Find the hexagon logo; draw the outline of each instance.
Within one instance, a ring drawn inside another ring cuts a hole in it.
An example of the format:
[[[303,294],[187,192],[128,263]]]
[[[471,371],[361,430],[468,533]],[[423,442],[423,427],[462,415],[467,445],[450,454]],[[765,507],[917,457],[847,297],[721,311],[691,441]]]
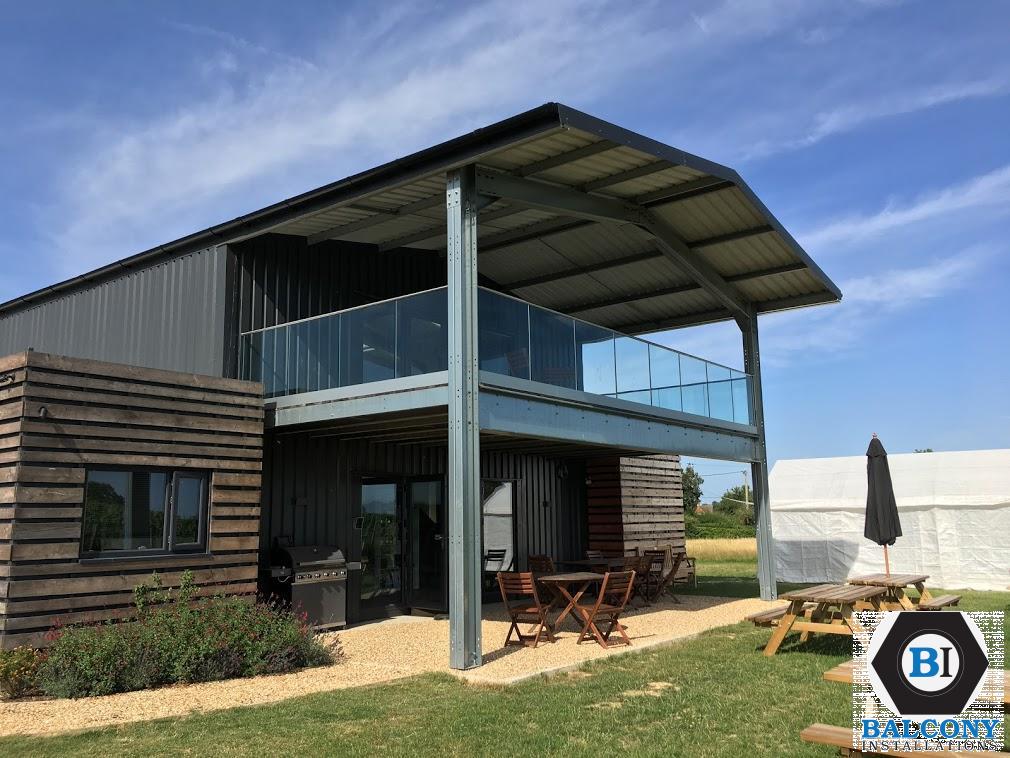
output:
[[[874,690],[885,706],[901,717],[918,721],[933,717],[962,714],[975,701],[984,685],[989,663],[989,653],[984,637],[976,624],[966,613],[946,611],[888,613],[872,635],[867,655],[869,677]]]

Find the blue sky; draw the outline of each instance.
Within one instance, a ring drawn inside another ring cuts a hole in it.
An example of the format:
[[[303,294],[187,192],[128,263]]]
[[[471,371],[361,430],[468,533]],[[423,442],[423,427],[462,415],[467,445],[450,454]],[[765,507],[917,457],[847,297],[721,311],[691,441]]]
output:
[[[106,2],[0,3],[0,197],[1,299],[7,299],[554,99],[736,168],[844,291],[844,304],[762,318],[770,458],[861,454],[874,430],[892,451],[1010,447],[1010,254],[1010,5],[1002,2],[818,2],[811,0],[712,2],[573,2],[412,3]],[[726,325],[666,334],[660,341],[734,366],[741,363],[738,332]],[[712,497],[736,478],[712,477],[705,493]],[[733,471],[736,465],[701,462],[700,471]]]

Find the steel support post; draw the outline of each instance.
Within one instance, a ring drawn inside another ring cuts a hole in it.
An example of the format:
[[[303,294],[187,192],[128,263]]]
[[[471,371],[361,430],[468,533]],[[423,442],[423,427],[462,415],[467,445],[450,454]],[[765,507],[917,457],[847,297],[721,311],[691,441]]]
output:
[[[477,227],[478,203],[475,167],[470,166],[448,173],[446,188],[447,226],[448,340],[448,497],[449,567],[450,666],[456,670],[481,666],[481,562],[478,352],[477,347]]]
[[[751,465],[757,537],[758,575],[761,599],[772,600],[777,598],[775,571],[774,543],[772,538],[767,459],[757,311],[752,306],[747,317],[738,319],[742,334],[745,371],[750,375],[750,396],[752,421],[759,431],[756,447],[756,458]]]

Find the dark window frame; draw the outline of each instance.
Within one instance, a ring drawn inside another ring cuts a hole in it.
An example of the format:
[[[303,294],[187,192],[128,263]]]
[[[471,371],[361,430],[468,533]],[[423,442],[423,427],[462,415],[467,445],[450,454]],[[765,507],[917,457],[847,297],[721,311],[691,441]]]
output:
[[[86,473],[82,506],[82,533],[79,545],[79,560],[134,559],[148,557],[167,557],[206,554],[208,550],[209,512],[209,498],[211,471],[200,469],[179,469],[159,467],[101,465],[86,467]],[[165,506],[164,547],[146,549],[114,550],[85,550],[84,531],[87,520],[88,485],[91,480],[91,472],[107,472],[163,474],[167,476],[167,489]],[[197,542],[176,544],[176,505],[178,489],[180,479],[198,479],[201,485],[201,492]]]

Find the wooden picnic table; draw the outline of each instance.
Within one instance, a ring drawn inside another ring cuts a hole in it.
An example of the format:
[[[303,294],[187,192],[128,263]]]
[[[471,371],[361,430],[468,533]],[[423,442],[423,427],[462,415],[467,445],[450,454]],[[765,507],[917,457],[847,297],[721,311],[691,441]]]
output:
[[[756,614],[753,619],[758,624],[757,616],[766,616],[767,623],[776,625],[774,631],[764,651],[765,656],[774,656],[789,631],[801,632],[801,641],[806,641],[811,633],[821,633],[851,635],[860,628],[858,621],[852,614],[857,610],[882,610],[881,597],[887,594],[887,588],[867,585],[838,585],[824,584],[783,594],[782,599],[789,601],[789,606],[772,614]]]
[[[886,588],[886,594],[882,601],[882,605],[888,610],[915,610],[919,602],[929,602],[932,597],[925,585],[929,575],[903,574],[870,574],[847,579],[848,584],[881,587]],[[913,585],[920,595],[914,601],[905,593],[905,588]]]
[[[589,618],[589,612],[579,602],[590,584],[603,581],[604,576],[598,573],[582,571],[539,575],[537,581],[550,587],[555,594],[557,598],[567,602],[566,606],[554,621],[553,626],[556,630],[569,614],[580,617],[576,620],[583,623]]]

